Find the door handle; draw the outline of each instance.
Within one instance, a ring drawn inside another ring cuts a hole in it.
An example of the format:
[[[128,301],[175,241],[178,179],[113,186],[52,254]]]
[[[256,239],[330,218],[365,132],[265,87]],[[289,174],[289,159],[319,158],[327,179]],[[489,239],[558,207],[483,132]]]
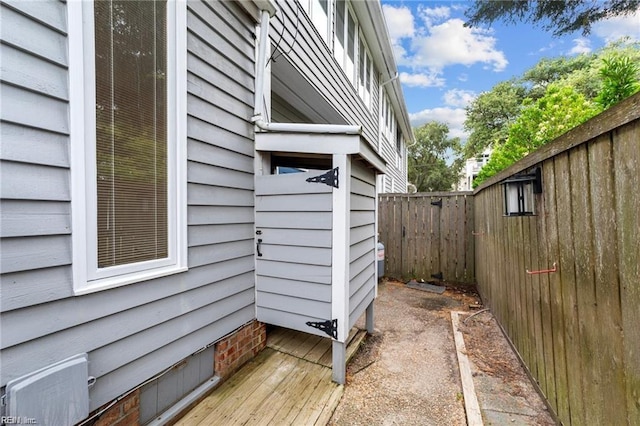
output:
[[[262,254],[260,250],[261,245],[262,241],[262,239],[257,239],[256,248],[258,257],[262,257]]]

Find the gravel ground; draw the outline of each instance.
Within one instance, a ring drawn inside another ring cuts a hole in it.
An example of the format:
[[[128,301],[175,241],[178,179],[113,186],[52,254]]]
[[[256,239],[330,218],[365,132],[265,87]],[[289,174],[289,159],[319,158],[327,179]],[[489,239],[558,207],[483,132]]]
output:
[[[445,296],[423,291],[406,288],[403,283],[387,281],[380,284],[374,312],[376,333],[368,338],[348,367],[345,393],[329,424],[340,425],[465,425],[466,421],[456,354],[449,311],[454,310],[463,310],[476,300],[460,293]]]
[[[447,290],[443,295],[408,288],[404,283],[384,280],[380,285],[374,313],[376,332],[367,339],[347,368],[347,383],[343,397],[328,425],[467,425],[459,370],[451,322],[451,311],[462,311],[460,330],[463,334],[477,396],[485,425],[552,426],[555,422],[508,343],[490,312],[480,312],[480,299],[473,286],[446,284]],[[355,325],[364,329],[364,317]],[[479,313],[465,321],[472,313]]]

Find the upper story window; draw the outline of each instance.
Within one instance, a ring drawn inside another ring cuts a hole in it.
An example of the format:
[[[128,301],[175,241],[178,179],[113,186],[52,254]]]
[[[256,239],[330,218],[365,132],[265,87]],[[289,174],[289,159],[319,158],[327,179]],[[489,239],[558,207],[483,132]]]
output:
[[[359,53],[358,70],[358,89],[360,97],[362,98],[367,108],[371,109],[371,89],[373,68],[372,61],[362,35],[360,34],[358,48]]]
[[[186,270],[186,222],[184,133],[186,84],[185,4],[164,1],[142,2],[108,0],[103,2],[69,2],[70,77],[73,82],[71,91],[73,216],[74,290],[79,294],[117,286]]]
[[[380,120],[381,132],[392,145],[395,144],[397,153],[401,153],[402,141],[402,136],[401,131],[398,127],[393,108],[386,93],[386,91],[382,90],[380,100],[381,117]]]
[[[330,14],[329,10],[330,4],[330,0],[300,0],[303,9],[306,11],[314,25],[320,34],[325,43],[329,44],[331,31],[329,18]]]
[[[336,5],[335,33],[334,52],[335,57],[344,70],[350,81],[355,85],[356,83],[356,68],[357,23],[346,1],[342,0],[337,0]]]

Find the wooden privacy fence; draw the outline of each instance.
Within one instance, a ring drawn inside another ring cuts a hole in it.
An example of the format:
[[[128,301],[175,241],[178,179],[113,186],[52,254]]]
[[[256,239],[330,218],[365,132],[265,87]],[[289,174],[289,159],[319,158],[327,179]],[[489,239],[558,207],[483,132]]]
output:
[[[400,194],[380,194],[379,199],[379,239],[385,246],[385,275],[406,280],[414,278],[427,280],[436,279],[469,283],[474,281],[474,243],[472,238],[473,222],[473,197],[471,192],[440,192],[434,193]]]
[[[565,425],[640,425],[640,98],[637,94],[543,147],[476,189],[474,197],[475,221],[475,253],[477,282],[485,304],[489,306],[560,419]],[[536,166],[542,170],[542,193],[535,196],[535,216],[503,217],[503,180],[521,172],[531,171]]]

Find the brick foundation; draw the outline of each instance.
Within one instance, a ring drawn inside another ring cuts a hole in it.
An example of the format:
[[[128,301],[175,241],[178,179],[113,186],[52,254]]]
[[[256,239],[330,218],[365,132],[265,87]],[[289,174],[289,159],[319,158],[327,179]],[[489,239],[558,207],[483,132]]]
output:
[[[248,361],[255,357],[266,345],[266,325],[255,321],[237,330],[216,343],[214,351],[215,357],[214,372],[223,380],[230,376]]]
[[[99,418],[93,426],[135,426],[139,425],[139,398],[140,390],[136,390],[117,403],[103,414]]]
[[[214,352],[214,373],[223,380],[229,377],[243,365],[257,355],[266,345],[266,328],[265,324],[254,321],[236,330],[215,343]],[[118,402],[99,417],[93,426],[136,426],[140,424],[139,412],[140,408],[140,390],[138,389]]]

